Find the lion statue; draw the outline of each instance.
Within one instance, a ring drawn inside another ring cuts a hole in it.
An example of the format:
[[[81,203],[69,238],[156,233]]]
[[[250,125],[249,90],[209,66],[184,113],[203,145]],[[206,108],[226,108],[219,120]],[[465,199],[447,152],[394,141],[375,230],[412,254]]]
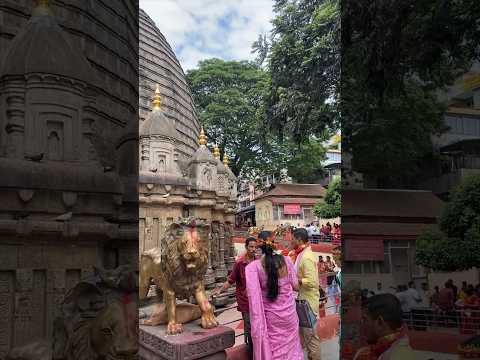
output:
[[[167,334],[172,335],[184,332],[181,320],[195,320],[196,310],[187,306],[181,306],[177,308],[176,299],[188,299],[194,295],[201,312],[201,326],[206,329],[218,326],[212,307],[208,300],[205,290],[203,280],[208,267],[208,251],[211,232],[210,225],[193,220],[186,223],[173,223],[168,227],[162,240],[160,248],[154,248],[143,253],[141,257],[140,265],[139,296],[141,300],[147,297],[151,278],[157,287],[157,297],[163,297],[165,305],[163,309],[158,303],[149,320],[144,321],[144,325],[160,325],[166,310],[167,324]],[[182,312],[187,311],[191,318]]]

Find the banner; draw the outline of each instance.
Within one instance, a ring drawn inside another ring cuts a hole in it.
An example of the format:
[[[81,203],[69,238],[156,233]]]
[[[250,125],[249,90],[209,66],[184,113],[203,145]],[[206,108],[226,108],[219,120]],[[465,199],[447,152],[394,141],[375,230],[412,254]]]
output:
[[[287,215],[292,215],[301,214],[301,208],[299,204],[284,204],[284,214]]]
[[[383,239],[344,239],[344,243],[346,247],[345,261],[384,261],[384,244]]]

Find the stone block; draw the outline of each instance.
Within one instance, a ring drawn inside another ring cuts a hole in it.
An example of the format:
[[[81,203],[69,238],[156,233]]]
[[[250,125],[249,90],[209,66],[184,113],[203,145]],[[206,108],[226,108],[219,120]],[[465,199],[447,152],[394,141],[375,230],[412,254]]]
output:
[[[226,360],[225,349],[232,347],[235,343],[235,333],[233,329],[223,326],[207,330],[200,327],[199,321],[184,324],[184,331],[181,335],[170,336],[166,335],[166,325],[153,327],[140,325],[139,330],[139,337],[140,347],[139,354],[141,360],[194,360],[198,359],[205,360]]]

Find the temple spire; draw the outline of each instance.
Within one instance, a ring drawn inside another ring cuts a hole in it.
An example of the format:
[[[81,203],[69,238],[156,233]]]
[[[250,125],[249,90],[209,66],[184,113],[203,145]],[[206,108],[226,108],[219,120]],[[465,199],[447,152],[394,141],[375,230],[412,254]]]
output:
[[[157,83],[156,88],[153,103],[153,110],[160,110],[161,106],[161,99],[159,86]]]
[[[220,150],[218,146],[219,145],[215,145],[214,149],[213,154],[214,157],[219,160],[220,158]]]
[[[41,16],[52,15],[52,12],[50,6],[51,1],[49,0],[37,0],[36,2],[36,6],[33,10],[32,15],[35,16]]]
[[[227,154],[224,154],[223,160],[223,164],[227,167],[229,166],[229,158]]]
[[[203,128],[202,126],[199,138],[199,145],[204,146],[207,144],[207,139]]]

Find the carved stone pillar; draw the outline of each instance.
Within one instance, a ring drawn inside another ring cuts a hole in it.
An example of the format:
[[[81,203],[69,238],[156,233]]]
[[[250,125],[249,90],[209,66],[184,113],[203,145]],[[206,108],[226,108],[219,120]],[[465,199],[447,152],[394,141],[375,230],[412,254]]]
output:
[[[222,223],[223,224],[219,224],[219,248],[218,259],[219,257],[218,267],[216,271],[216,276],[217,280],[223,281],[226,279],[227,275],[227,269],[225,263],[225,239],[224,224]]]
[[[47,273],[47,312],[48,320],[47,322],[48,326],[47,333],[52,335],[53,331],[53,323],[56,318],[62,315],[61,308],[62,310],[62,303],[64,299],[65,295],[66,279],[66,273],[65,269],[49,269]],[[85,278],[91,273],[91,269],[82,269],[82,274],[81,278]]]
[[[15,301],[14,324],[14,336],[15,342],[14,346],[20,346],[29,342],[31,337],[30,330],[32,323],[32,305],[33,301],[32,297],[33,281],[33,271],[30,269],[16,269],[16,284]]]
[[[212,269],[216,270],[217,269],[219,265],[218,261],[219,257],[218,258],[219,248],[219,223],[215,221],[213,222],[212,223],[212,234],[211,253],[210,255],[211,259]]]
[[[226,223],[225,226],[225,232],[226,254],[226,262],[228,271],[232,271],[234,263],[235,263],[235,249],[233,239],[233,233],[232,224],[230,223]]]
[[[1,114],[6,116],[5,130],[7,134],[6,149],[6,156],[13,158],[22,159],[25,154],[24,144],[25,144],[24,138],[25,114],[25,97],[24,92],[12,86],[5,91],[10,91],[9,95],[6,99],[7,106],[6,110],[6,114]]]
[[[145,171],[149,171],[151,167],[150,160],[150,145],[148,139],[144,138],[142,138],[141,143],[141,147],[140,151],[141,157],[140,156],[141,163],[140,161],[141,166],[141,170]]]
[[[213,233],[212,233],[210,234],[209,235],[209,242],[208,251],[209,249],[208,256],[208,266],[206,274],[204,277],[205,288],[207,289],[211,289],[215,287],[215,273],[213,269],[212,268],[212,253],[213,237]]]
[[[14,302],[15,274],[11,272],[3,271],[0,274],[0,358],[3,359],[7,354],[11,347],[13,347],[13,335],[11,331],[13,325],[14,319],[11,318],[11,314],[15,306]]]

